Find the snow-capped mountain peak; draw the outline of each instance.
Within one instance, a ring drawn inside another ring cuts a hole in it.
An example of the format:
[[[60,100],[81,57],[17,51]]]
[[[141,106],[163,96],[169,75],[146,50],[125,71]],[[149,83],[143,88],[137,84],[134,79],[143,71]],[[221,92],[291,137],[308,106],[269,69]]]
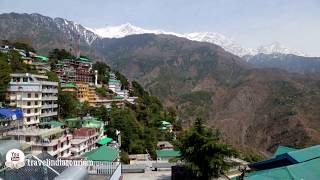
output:
[[[296,50],[291,49],[285,46],[278,42],[274,42],[272,43],[267,45],[261,46],[256,49],[256,54],[260,53],[267,54],[273,54],[277,53],[284,54],[294,54],[300,56],[307,56],[307,54],[303,52]]]
[[[213,32],[200,32],[186,33],[182,34],[160,30],[150,30],[141,28],[133,25],[129,23],[127,23],[117,26],[107,26],[103,28],[87,29],[92,31],[98,35],[102,38],[121,38],[129,35],[138,34],[144,34],[148,33],[159,34],[167,34],[185,38],[195,41],[212,43],[220,46],[229,52],[239,56],[251,55],[255,55],[260,53],[267,54],[272,54],[276,53],[281,54],[293,54],[301,56],[307,56],[306,54],[300,51],[292,50],[284,46],[278,42],[275,42],[271,44],[265,45],[260,46],[256,48],[246,48],[240,45],[234,40],[219,33]]]
[[[161,33],[156,31],[158,30],[146,30],[139,27],[133,25],[129,23],[127,23],[117,26],[107,26],[103,28],[90,29],[101,37],[106,38],[121,38],[129,35],[138,34],[153,33],[157,34]]]

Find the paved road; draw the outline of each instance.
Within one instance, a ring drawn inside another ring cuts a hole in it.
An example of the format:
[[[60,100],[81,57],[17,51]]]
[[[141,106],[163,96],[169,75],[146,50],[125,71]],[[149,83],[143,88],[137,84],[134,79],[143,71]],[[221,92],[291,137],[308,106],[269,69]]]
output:
[[[123,176],[123,180],[171,180],[171,171],[147,171],[144,173],[124,173]]]

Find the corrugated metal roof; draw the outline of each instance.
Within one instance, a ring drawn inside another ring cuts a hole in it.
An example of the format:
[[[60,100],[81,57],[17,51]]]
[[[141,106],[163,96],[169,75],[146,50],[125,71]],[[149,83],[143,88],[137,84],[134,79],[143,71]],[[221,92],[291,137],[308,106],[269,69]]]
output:
[[[92,151],[88,152],[83,155],[85,157],[89,160],[96,161],[107,161],[111,162],[115,160],[118,156],[118,150],[115,148],[107,146],[102,146]]]
[[[277,157],[275,156],[279,155],[293,151],[298,150],[293,148],[283,146],[279,146],[273,156],[273,157]]]
[[[182,152],[174,150],[170,150],[164,149],[166,150],[158,150],[156,151],[157,157],[178,157],[182,154],[180,153]]]
[[[48,57],[39,55],[35,56],[35,57],[43,61],[48,61],[49,60]]]
[[[77,89],[77,86],[75,84],[69,83],[68,84],[62,85],[61,88],[73,88]]]
[[[320,173],[319,169],[320,165],[320,159],[318,158],[316,159],[301,163],[283,167],[266,170],[259,171],[247,174],[246,175],[245,180],[283,180],[296,180],[300,179],[309,180],[316,180],[320,179]],[[232,178],[235,179],[237,178]]]
[[[112,141],[114,139],[107,137],[104,138],[97,142],[97,144],[104,145]]]
[[[318,146],[314,146],[298,150],[290,152],[288,152],[288,155],[292,157],[294,159],[299,162],[302,162],[316,158],[319,158],[320,156],[320,145],[316,145]]]
[[[64,123],[56,121],[51,121],[47,122],[43,122],[39,124],[42,125],[48,125],[52,127],[60,127],[64,125]]]

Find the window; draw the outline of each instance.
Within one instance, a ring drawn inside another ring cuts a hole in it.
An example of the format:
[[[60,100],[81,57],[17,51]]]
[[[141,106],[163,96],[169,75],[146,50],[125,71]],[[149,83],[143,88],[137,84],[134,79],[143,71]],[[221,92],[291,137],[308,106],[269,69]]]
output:
[[[38,98],[39,97],[38,93],[35,93],[35,97]]]
[[[23,82],[28,82],[28,78],[26,77],[24,77],[23,80]]]
[[[30,117],[27,117],[27,122],[30,122]]]
[[[26,137],[26,142],[30,142],[31,140],[31,138],[30,137]]]
[[[27,111],[27,114],[30,114],[31,112],[29,108]]]
[[[27,106],[31,106],[31,102],[29,100],[27,103]]]
[[[31,98],[31,93],[28,93],[28,98]]]
[[[42,151],[45,152],[49,151],[48,150],[48,147],[43,147]]]
[[[38,101],[35,101],[35,105],[38,105]]]
[[[34,113],[38,113],[38,109],[33,110],[36,112]]]

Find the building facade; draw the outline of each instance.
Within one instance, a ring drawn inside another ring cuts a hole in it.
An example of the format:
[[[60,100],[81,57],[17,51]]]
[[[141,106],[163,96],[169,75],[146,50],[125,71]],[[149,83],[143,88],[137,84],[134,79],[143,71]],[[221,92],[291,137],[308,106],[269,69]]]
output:
[[[57,103],[58,97],[57,95],[58,91],[58,83],[48,81],[48,76],[37,75],[27,73],[23,74],[11,74],[11,80],[8,87],[7,92],[7,99],[10,106],[14,107],[18,107],[22,109],[24,118],[23,121],[25,126],[33,126],[39,124],[40,119],[45,120],[49,120],[55,118],[57,115],[57,111],[58,107]]]
[[[5,135],[11,137],[12,137],[16,140],[18,140],[22,143],[24,143],[28,144],[32,146],[32,150],[31,153],[35,155],[39,154],[43,152],[46,152],[52,156],[57,157],[68,157],[72,154],[70,150],[71,146],[72,134],[69,133],[69,129],[67,128],[56,127],[48,129],[49,128],[38,128],[33,127],[29,128],[21,129],[10,131]]]
[[[59,77],[59,79],[65,82],[69,82],[73,83],[78,82],[83,82],[93,84],[95,83],[95,73],[92,69],[92,62],[85,58],[80,58],[78,59],[67,59],[60,61],[57,65],[57,69],[56,71]]]
[[[73,134],[73,139],[71,140],[71,144],[72,146],[70,150],[71,150],[71,156],[75,157],[79,156],[96,148],[96,143],[98,139],[98,135],[99,135],[96,130],[97,129],[91,128],[78,128],[80,129],[76,129]]]

